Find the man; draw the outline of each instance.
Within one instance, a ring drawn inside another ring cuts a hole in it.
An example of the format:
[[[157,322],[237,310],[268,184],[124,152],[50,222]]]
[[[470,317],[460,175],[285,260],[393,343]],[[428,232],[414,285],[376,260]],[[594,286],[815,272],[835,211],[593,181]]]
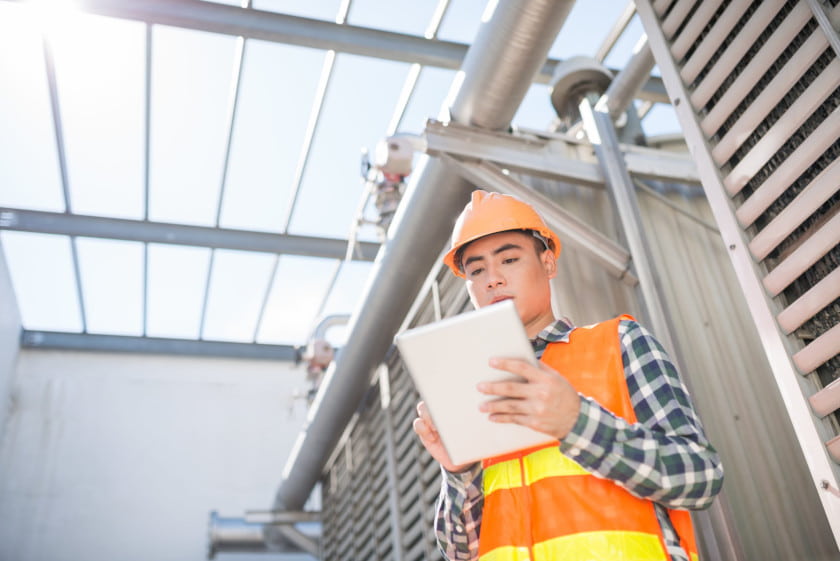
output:
[[[576,328],[552,314],[550,280],[556,276],[561,242],[532,207],[514,197],[476,190],[455,225],[451,248],[444,260],[454,274],[465,279],[470,298],[476,309],[511,298],[540,361],[535,368],[524,361],[499,357],[491,360],[492,367],[521,376],[526,382],[481,383],[477,388],[489,397],[481,408],[495,422],[520,424],[555,437],[557,442],[469,465],[453,465],[422,402],[413,426],[427,450],[443,467],[443,479],[435,529],[440,547],[447,559],[603,561],[697,561],[697,550],[688,510],[707,508],[722,486],[723,473],[717,453],[709,443],[674,366],[656,339],[628,315],[583,328]]]

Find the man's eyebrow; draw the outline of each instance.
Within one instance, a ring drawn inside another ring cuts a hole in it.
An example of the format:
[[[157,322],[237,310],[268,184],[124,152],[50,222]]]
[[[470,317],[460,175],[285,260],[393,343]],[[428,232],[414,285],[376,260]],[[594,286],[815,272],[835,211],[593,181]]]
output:
[[[499,247],[492,251],[492,255],[497,255],[506,251],[513,249],[522,249],[522,246],[514,243],[508,243]],[[463,266],[464,267],[476,261],[480,261],[484,259],[484,257],[479,255],[480,256],[472,256],[468,258],[464,261]]]

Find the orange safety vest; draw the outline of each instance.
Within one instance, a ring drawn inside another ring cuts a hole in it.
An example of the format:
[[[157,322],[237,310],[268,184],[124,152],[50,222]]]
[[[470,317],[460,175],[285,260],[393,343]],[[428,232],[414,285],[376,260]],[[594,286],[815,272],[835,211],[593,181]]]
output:
[[[479,545],[479,561],[669,561],[652,501],[638,498],[611,481],[594,476],[572,459],[560,452],[558,444],[552,443],[484,460],[484,503]],[[593,326],[572,330],[568,343],[549,344],[541,360],[564,375],[579,392],[593,398],[604,407],[631,424],[636,422],[624,372],[618,335],[618,322],[631,316],[622,316]],[[683,547],[693,561],[699,560],[689,511],[668,510]]]

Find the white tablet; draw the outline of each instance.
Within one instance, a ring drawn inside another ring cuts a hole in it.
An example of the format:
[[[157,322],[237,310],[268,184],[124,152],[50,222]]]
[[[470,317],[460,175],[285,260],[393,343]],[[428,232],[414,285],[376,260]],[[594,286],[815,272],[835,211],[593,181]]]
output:
[[[516,378],[513,374],[488,367],[488,360],[492,357],[522,358],[536,364],[535,355],[512,301],[506,300],[494,305],[405,331],[395,337],[395,341],[422,398],[425,402],[451,460],[456,464],[464,464],[556,440],[550,436],[516,424],[490,422],[487,414],[479,411],[480,404],[493,398],[479,392],[476,387],[479,382]]]

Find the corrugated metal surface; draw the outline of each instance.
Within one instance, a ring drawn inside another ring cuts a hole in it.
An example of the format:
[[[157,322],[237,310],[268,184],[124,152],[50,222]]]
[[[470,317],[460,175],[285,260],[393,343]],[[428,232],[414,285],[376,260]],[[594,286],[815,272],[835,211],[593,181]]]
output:
[[[713,230],[711,214],[703,196],[686,197],[672,190],[666,197],[671,206],[646,191],[639,191],[641,211],[675,325],[683,372],[708,431],[723,458],[726,471],[725,500],[747,559],[835,559],[836,552],[790,424],[779,411],[783,410],[777,388],[768,381],[768,367],[719,235]],[[359,451],[352,439],[364,440],[379,418],[363,409],[326,475],[324,502],[326,512],[340,511],[350,496],[357,496],[367,507],[342,510],[344,518],[330,514],[325,521],[325,541],[336,553],[325,558],[353,558],[342,549],[350,540],[345,535],[361,521],[350,517],[364,515],[367,524],[385,527],[387,517],[396,515],[403,532],[403,558],[390,554],[375,559],[438,559],[431,541],[431,515],[439,484],[438,466],[425,455],[410,427],[418,398],[397,357],[390,358],[391,409],[397,453],[400,509],[385,515],[371,501],[372,494],[360,496],[356,489],[364,478],[386,484],[384,476],[354,464],[356,471],[349,470],[344,459],[349,450]],[[573,248],[567,246],[561,256],[554,294],[556,312],[582,325],[625,312],[639,314],[633,290],[622,284]],[[531,179],[530,183],[574,214],[608,235],[616,236],[609,200],[603,191]],[[439,271],[440,310],[444,317],[460,311],[466,303],[464,286],[446,271]],[[432,290],[421,294],[412,325],[426,323],[436,318]],[[381,409],[379,399],[369,399],[366,407]],[[679,213],[677,206],[695,218]]]

